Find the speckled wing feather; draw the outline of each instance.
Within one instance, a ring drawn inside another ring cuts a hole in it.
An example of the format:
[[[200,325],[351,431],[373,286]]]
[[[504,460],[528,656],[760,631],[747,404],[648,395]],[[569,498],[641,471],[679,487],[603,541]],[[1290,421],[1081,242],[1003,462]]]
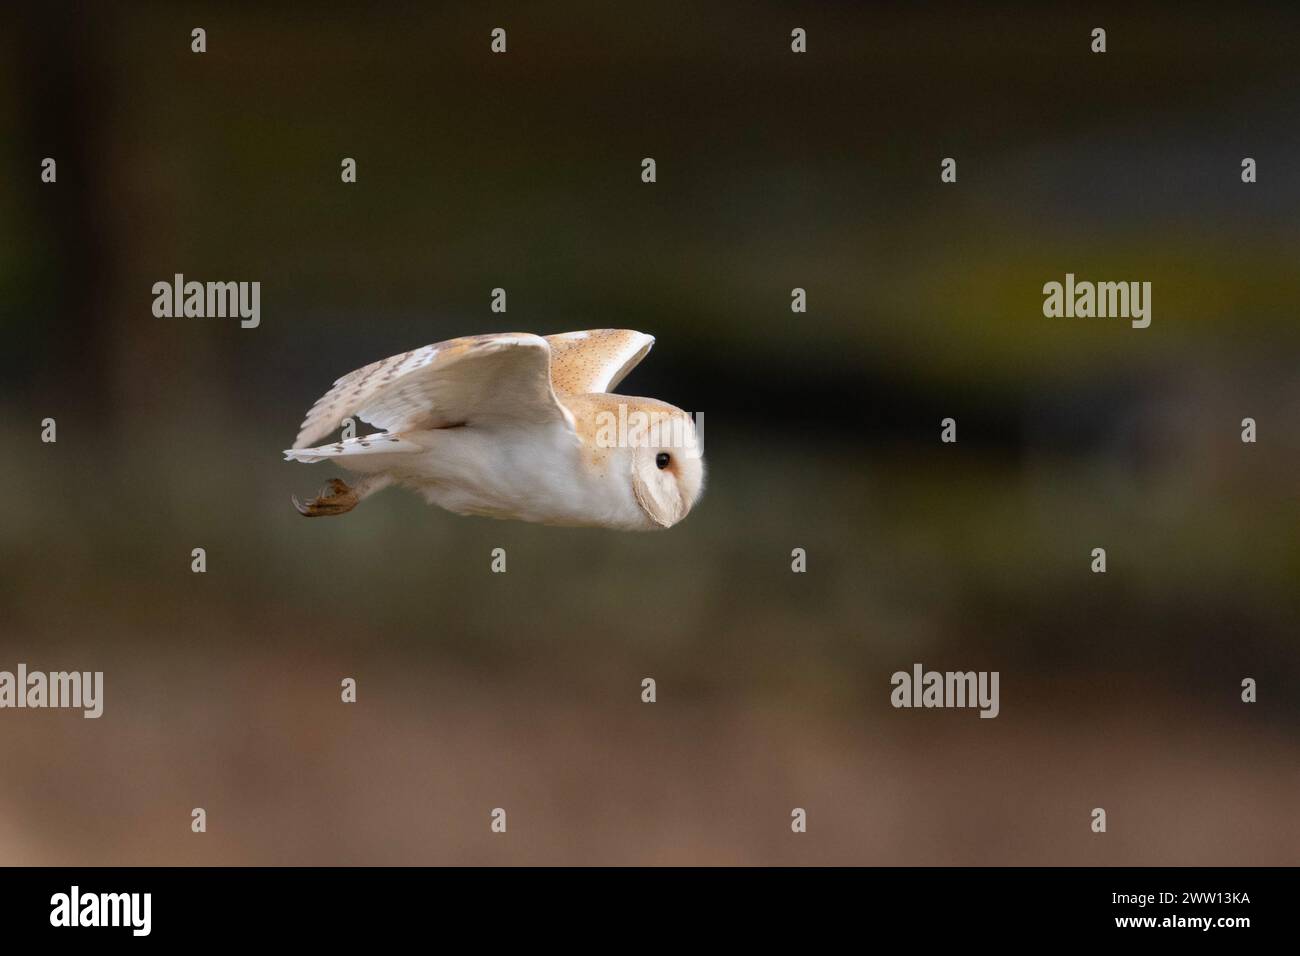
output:
[[[429,345],[381,360],[343,376],[308,412],[293,448],[307,448],[333,432],[345,418],[355,416],[391,433],[447,427],[460,424],[535,423],[572,420],[557,400],[550,381],[550,347],[543,337],[526,333],[501,333],[460,338]]]
[[[633,330],[619,329],[602,329],[559,334],[545,337],[551,348],[551,381],[557,393],[578,394],[611,391],[649,352],[655,341],[654,337]]]

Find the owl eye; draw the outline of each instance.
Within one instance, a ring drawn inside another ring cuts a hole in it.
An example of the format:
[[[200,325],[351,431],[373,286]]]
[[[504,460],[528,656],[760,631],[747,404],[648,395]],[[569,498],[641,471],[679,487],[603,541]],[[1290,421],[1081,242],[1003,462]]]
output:
[[[669,453],[661,452],[656,455],[655,463],[658,469],[662,470],[666,468],[671,461],[671,457]]]

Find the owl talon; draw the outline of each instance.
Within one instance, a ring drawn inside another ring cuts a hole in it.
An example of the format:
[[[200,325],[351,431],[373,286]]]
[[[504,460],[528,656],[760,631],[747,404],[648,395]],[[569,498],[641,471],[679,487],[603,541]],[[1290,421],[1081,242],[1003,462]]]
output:
[[[305,504],[301,503],[296,496],[291,496],[297,511],[305,517],[332,516],[342,514],[352,510],[359,503],[360,498],[356,492],[340,479],[331,479],[315,498]]]

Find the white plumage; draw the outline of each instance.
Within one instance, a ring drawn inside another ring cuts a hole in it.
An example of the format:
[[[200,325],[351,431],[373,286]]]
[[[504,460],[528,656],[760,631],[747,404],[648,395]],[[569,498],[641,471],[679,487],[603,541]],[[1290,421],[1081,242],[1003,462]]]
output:
[[[631,330],[593,330],[543,337],[527,333],[492,334],[449,340],[388,358],[345,375],[308,412],[288,459],[310,463],[332,459],[364,477],[352,487],[335,478],[314,501],[296,507],[307,517],[345,513],[370,494],[393,483],[415,488],[430,502],[454,512],[564,525],[590,525],[631,530],[668,527],[685,517],[703,489],[704,468],[693,422],[684,411],[656,400],[608,394],[651,349],[654,338]],[[310,448],[352,416],[373,424],[384,431]]]

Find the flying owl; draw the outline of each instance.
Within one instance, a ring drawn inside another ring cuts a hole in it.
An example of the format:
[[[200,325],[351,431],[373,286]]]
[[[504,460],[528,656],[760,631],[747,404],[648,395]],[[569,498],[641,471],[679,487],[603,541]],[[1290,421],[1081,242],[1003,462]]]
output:
[[[421,492],[428,502],[456,513],[561,525],[643,530],[672,527],[686,516],[703,491],[704,465],[694,422],[683,410],[653,399],[609,394],[651,349],[655,338],[632,330],[606,329],[542,336],[525,333],[490,334],[453,339],[390,357],[343,376],[309,411],[287,459],[308,463],[330,460],[361,477],[350,484],[333,478],[314,500],[294,506],[307,517],[346,514],[367,496],[394,483]],[[353,415],[384,430],[313,447]]]

